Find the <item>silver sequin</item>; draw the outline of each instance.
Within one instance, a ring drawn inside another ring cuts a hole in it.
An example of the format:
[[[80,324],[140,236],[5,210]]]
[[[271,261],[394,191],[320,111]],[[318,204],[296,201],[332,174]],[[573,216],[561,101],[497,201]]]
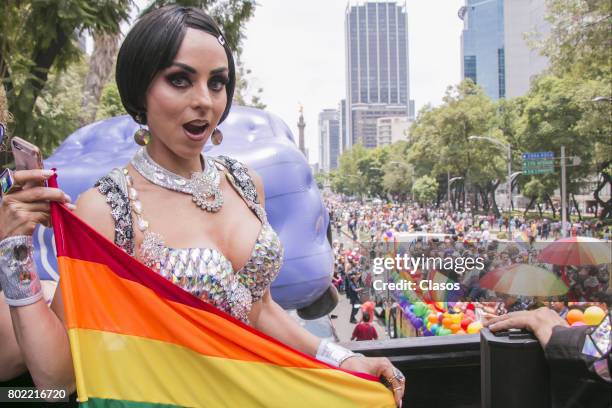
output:
[[[228,169],[227,178],[249,207],[263,223],[247,263],[238,272],[234,271],[231,263],[219,250],[208,248],[193,248],[181,249],[165,247],[161,236],[147,230],[138,255],[141,261],[170,281],[203,300],[212,304],[219,309],[246,323],[253,303],[259,301],[280,271],[283,258],[283,248],[279,238],[268,222],[264,209],[259,204],[256,189],[244,165],[227,157],[220,157],[214,160]],[[107,196],[107,200],[115,211],[115,243],[127,250],[133,250],[133,236],[129,202],[116,183],[110,178],[103,178],[99,183],[99,190]]]

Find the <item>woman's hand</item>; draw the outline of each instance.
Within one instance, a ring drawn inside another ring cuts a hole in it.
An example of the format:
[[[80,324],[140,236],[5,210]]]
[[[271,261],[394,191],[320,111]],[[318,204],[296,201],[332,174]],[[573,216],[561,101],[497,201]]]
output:
[[[71,203],[70,197],[59,189],[39,186],[55,173],[51,170],[37,170],[14,171],[13,176],[15,185],[22,188],[3,195],[0,204],[0,240],[13,236],[24,235],[31,236],[37,224],[48,225],[50,218],[50,202]]]
[[[343,369],[359,372],[367,373],[376,377],[384,377],[393,388],[394,397],[398,407],[401,407],[405,388],[405,378],[398,369],[394,367],[388,359],[383,357],[383,358],[355,356],[347,359],[339,366]]]
[[[487,327],[493,332],[511,329],[511,328],[526,329],[534,333],[543,348],[546,346],[552,334],[552,330],[554,326],[560,326],[567,327],[569,326],[566,320],[560,317],[558,313],[547,307],[542,307],[536,310],[512,312],[501,316],[498,316],[486,322],[484,327]]]

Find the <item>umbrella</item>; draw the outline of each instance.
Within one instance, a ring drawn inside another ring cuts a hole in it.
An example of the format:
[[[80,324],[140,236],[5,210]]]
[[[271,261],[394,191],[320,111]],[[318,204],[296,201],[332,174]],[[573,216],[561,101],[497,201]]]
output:
[[[489,289],[499,293],[514,295],[533,296],[543,297],[564,295],[568,290],[567,285],[551,271],[535,266],[527,264],[512,264],[512,265],[497,268],[489,272],[482,277],[479,282],[481,288]]]
[[[611,262],[611,243],[588,237],[571,237],[558,240],[550,244],[543,249],[538,256],[538,261],[556,265],[596,265],[607,264]]]

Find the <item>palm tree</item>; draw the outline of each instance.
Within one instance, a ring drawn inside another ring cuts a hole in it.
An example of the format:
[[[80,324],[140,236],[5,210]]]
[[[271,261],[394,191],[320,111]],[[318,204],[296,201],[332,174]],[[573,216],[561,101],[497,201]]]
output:
[[[82,111],[80,119],[81,127],[94,121],[102,90],[107,82],[111,78],[115,57],[118,51],[119,38],[121,34],[118,30],[117,32],[93,32],[94,48],[89,61],[89,70],[85,80],[82,103],[81,102]]]

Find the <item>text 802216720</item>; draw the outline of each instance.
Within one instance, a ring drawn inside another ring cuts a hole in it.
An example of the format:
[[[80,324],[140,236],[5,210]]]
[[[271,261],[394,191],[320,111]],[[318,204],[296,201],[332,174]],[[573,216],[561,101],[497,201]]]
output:
[[[0,387],[0,403],[29,402],[43,402],[47,401],[60,402],[67,402],[69,399],[69,393],[64,389],[38,389],[34,387]]]

